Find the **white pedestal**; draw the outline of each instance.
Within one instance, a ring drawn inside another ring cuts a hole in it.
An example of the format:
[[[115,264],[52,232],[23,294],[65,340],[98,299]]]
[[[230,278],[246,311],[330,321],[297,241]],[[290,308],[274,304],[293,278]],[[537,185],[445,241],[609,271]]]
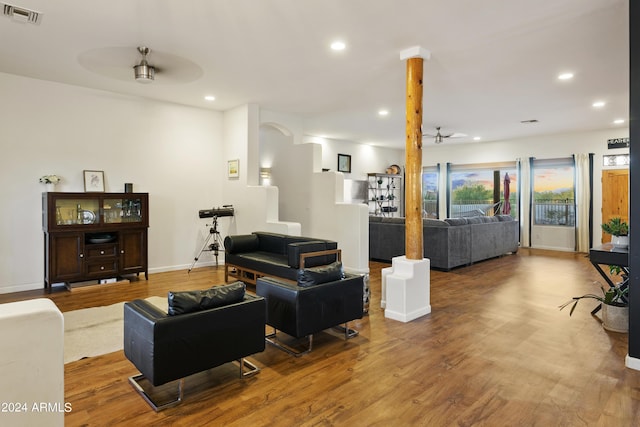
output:
[[[385,317],[404,322],[408,322],[431,312],[430,299],[430,259],[410,260],[403,256],[392,258],[392,266],[382,270],[382,290],[381,305],[385,310]]]

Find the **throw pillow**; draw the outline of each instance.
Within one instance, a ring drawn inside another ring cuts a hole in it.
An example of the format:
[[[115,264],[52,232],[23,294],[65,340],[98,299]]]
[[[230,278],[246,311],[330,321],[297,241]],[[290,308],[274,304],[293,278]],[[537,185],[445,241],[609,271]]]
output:
[[[342,263],[339,260],[328,265],[302,269],[298,270],[298,281],[297,279],[298,286],[307,287],[342,279],[344,275]]]
[[[243,301],[246,289],[246,285],[241,280],[227,285],[216,286],[206,290],[201,290],[174,292],[168,292],[168,314],[172,316],[210,309]]]

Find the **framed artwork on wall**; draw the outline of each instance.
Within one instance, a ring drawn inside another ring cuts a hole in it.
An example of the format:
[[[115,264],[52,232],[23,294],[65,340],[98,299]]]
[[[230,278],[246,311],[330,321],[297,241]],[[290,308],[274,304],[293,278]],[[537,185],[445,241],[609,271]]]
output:
[[[351,173],[351,155],[342,154],[338,154],[338,171],[347,173]]]
[[[87,170],[83,170],[84,178],[84,186],[85,192],[105,192],[104,175],[104,171]]]
[[[229,160],[228,163],[228,178],[239,178],[239,159],[235,159],[233,160]]]

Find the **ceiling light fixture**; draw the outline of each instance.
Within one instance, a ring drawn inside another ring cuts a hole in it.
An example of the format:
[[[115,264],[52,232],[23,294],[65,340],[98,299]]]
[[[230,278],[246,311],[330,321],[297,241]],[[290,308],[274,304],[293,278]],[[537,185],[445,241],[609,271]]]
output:
[[[623,119],[617,119],[612,123],[617,124],[621,124],[625,123],[625,120]]]
[[[574,74],[569,72],[565,72],[567,73],[562,73],[558,75],[558,79],[561,80],[571,80],[574,76]]]
[[[133,67],[136,81],[142,83],[150,83],[154,81],[155,72],[155,68],[147,63],[147,56],[150,52],[150,49],[144,46],[141,46],[137,48],[142,56],[141,62],[137,65]]]
[[[340,41],[334,41],[330,46],[332,50],[339,51],[343,50],[346,48],[346,44],[344,42]]]
[[[203,98],[207,101],[213,101],[215,100],[215,96],[211,95],[208,95]]]
[[[378,114],[381,116],[386,116],[390,113],[388,112],[390,111],[382,109],[384,110],[379,110]]]
[[[473,137],[473,140],[476,141],[480,141],[481,139],[481,137],[480,136],[477,136]]]
[[[592,104],[592,106],[595,108],[601,108],[605,106],[607,104],[603,101],[597,101]]]

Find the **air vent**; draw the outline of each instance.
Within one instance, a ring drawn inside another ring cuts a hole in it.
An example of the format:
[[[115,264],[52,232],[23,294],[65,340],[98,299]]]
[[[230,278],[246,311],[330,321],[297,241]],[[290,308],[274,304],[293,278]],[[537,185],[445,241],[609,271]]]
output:
[[[536,119],[531,119],[529,120],[525,120],[521,121],[521,123],[526,124],[534,123],[538,123],[538,120]]]
[[[24,23],[39,24],[41,20],[41,13],[23,8],[7,4],[3,4],[3,14],[18,22]]]

